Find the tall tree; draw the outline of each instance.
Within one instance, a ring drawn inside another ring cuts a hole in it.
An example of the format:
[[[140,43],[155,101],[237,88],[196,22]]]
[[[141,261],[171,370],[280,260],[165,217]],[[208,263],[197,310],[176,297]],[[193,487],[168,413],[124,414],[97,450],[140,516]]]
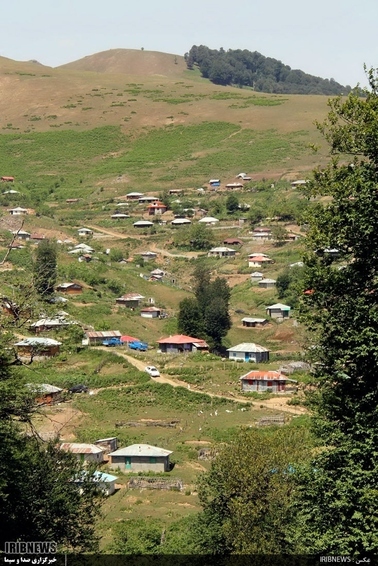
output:
[[[250,429],[241,430],[232,443],[224,447],[212,463],[210,470],[199,477],[198,492],[203,511],[193,522],[192,528],[197,532],[198,553],[203,553],[223,555],[234,554],[285,554],[291,550],[286,541],[286,535],[290,512],[290,505],[295,484],[294,476],[297,469],[307,457],[309,442],[307,433],[300,429],[287,430],[278,430],[266,432]]]
[[[41,298],[45,299],[49,297],[54,291],[57,275],[57,247],[55,242],[48,240],[43,240],[37,247],[36,255],[34,265],[34,287]]]
[[[378,474],[377,465],[378,443],[378,304],[378,73],[373,70],[368,73],[370,85],[362,99],[354,92],[345,99],[337,98],[329,102],[330,110],[327,121],[318,125],[335,155],[325,169],[315,171],[313,180],[306,189],[308,197],[317,200],[308,213],[308,251],[305,260],[307,266],[304,288],[312,289],[312,294],[304,296],[303,315],[309,329],[309,351],[314,362],[317,390],[310,400],[315,415],[313,425],[322,449],[307,470],[298,474],[298,499],[295,507],[296,523],[291,536],[300,552],[355,555],[378,552]],[[331,248],[339,250],[337,254],[331,252]]]
[[[54,443],[43,443],[35,432],[33,421],[36,411],[35,395],[29,387],[25,385],[25,379],[10,353],[9,338],[14,327],[14,318],[12,312],[10,317],[2,319],[0,335],[0,522],[0,547],[4,548],[4,541],[55,541],[61,550],[89,551],[97,549],[96,522],[100,509],[101,495],[97,489],[91,469],[84,470],[82,464],[71,454],[63,452]],[[20,314],[29,315],[21,309],[17,314],[17,325],[22,326]],[[78,484],[75,480],[79,480],[81,491]]]
[[[197,300],[194,298],[185,298],[180,302],[177,326],[180,333],[191,336],[201,338],[204,332],[204,327],[201,312]]]

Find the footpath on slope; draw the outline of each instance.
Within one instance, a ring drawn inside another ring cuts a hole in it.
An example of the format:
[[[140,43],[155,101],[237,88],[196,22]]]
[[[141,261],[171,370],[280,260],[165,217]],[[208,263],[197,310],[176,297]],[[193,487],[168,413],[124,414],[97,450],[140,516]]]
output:
[[[295,415],[309,414],[305,408],[296,406],[288,406],[286,403],[287,398],[278,397],[263,401],[237,396],[229,396],[195,389],[195,386],[192,386],[185,382],[171,378],[164,374],[160,374],[160,377],[150,378],[155,382],[164,384],[168,384],[174,387],[182,387],[186,389],[190,389],[193,393],[204,394],[214,398],[220,398],[235,402],[244,404],[251,403],[257,403],[261,407],[272,410],[286,412]],[[145,361],[137,359],[130,355],[124,353],[118,349],[117,349],[116,353],[127,360],[128,362],[139,370],[144,372],[147,365]],[[110,348],[103,346],[96,348],[108,351]],[[122,386],[115,386],[118,388],[122,388]]]

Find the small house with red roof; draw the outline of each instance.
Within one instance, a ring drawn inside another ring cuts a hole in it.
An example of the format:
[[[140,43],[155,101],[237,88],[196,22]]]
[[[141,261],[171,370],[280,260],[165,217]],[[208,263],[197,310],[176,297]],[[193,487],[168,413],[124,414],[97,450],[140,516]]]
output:
[[[249,267],[261,267],[268,264],[273,263],[274,263],[273,260],[264,254],[259,255],[253,254],[252,253],[249,257],[248,262]]]
[[[162,353],[170,353],[174,354],[179,353],[184,353],[202,351],[208,351],[209,346],[204,340],[197,338],[184,335],[175,335],[167,338],[162,339],[158,341],[159,348]]]
[[[256,392],[263,393],[267,392],[274,393],[287,393],[287,385],[291,383],[298,383],[294,380],[290,379],[279,371],[271,371],[253,370],[239,378],[241,383],[241,389],[245,392]]]
[[[147,208],[148,214],[151,215],[155,215],[162,214],[166,212],[168,208],[165,204],[160,201],[156,201],[158,202],[152,202]]]

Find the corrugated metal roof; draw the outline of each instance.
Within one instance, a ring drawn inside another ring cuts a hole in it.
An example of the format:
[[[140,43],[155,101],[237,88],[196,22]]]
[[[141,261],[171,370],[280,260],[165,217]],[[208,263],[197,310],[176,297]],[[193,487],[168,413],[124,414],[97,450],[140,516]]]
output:
[[[62,443],[60,447],[63,450],[71,452],[75,454],[98,454],[103,452],[103,450],[97,446],[93,444],[77,443]]]
[[[262,318],[244,317],[242,320],[242,322],[261,323],[267,320],[268,319]]]
[[[282,303],[278,303],[276,304],[271,305],[267,307],[266,306],[266,310],[270,309],[285,310],[291,310],[291,307],[283,304]]]
[[[109,454],[111,456],[151,456],[155,457],[160,456],[168,456],[173,452],[168,450],[146,444],[135,444],[124,448],[121,448]]]
[[[214,253],[231,252],[237,253],[234,251],[236,250],[226,247],[216,247],[209,250],[209,253],[213,252]]]
[[[138,293],[130,293],[123,295],[115,300],[121,300],[119,299],[128,300],[140,300],[145,298],[145,297]]]
[[[249,353],[256,352],[268,352],[270,351],[266,348],[262,346],[258,345],[254,343],[242,343],[228,349],[227,350],[227,351],[232,352],[245,352]]]
[[[121,337],[121,332],[117,330],[118,331],[87,331],[86,334],[87,338],[106,338],[117,337]]]
[[[27,387],[31,389],[32,391],[40,393],[58,393],[64,390],[60,388],[49,384],[35,384],[29,383],[28,382]]]
[[[40,337],[33,337],[31,338],[26,338],[16,343],[15,342],[15,346],[36,346],[34,347],[43,346],[55,346],[63,344],[53,339]]]

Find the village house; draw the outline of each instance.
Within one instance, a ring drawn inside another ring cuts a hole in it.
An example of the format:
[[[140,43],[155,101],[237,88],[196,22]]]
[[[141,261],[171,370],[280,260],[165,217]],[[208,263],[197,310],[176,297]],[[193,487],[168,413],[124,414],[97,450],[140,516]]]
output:
[[[112,331],[85,331],[84,337],[82,341],[82,345],[91,345],[93,346],[98,345],[102,345],[102,341],[112,338],[121,338],[121,332],[117,330]]]
[[[243,183],[239,182],[232,182],[234,183],[230,183],[226,184],[226,189],[230,190],[237,189],[242,189],[244,187]]]
[[[149,251],[145,252],[140,253],[140,257],[146,262],[155,260],[157,257],[157,253]]]
[[[35,243],[40,243],[40,242],[45,240],[46,238],[46,236],[42,234],[34,233],[33,232],[30,236],[30,240],[31,240]]]
[[[296,233],[290,232],[289,232],[286,237],[286,241],[292,242],[290,241],[296,241],[300,239],[301,237],[301,235]]]
[[[120,220],[130,218],[129,214],[117,212],[112,215],[111,214],[111,219],[116,220]]]
[[[263,273],[257,271],[252,273],[251,273],[250,277],[251,281],[251,283],[254,283],[259,281],[263,279]]]
[[[146,318],[159,318],[162,312],[162,309],[156,307],[150,306],[152,307],[145,307],[140,310],[140,313],[141,317]]]
[[[143,196],[138,199],[139,204],[146,204],[156,202],[160,201],[159,200],[159,198],[154,196]]]
[[[174,226],[178,226],[187,225],[191,224],[191,221],[189,219],[183,218],[175,218],[175,219],[171,221],[171,225]]]
[[[104,452],[100,447],[93,444],[79,443],[71,443],[65,442],[60,445],[61,450],[65,451],[70,452],[76,456],[78,460],[84,463],[96,463],[98,464],[103,462]]]
[[[153,281],[161,281],[165,275],[165,273],[163,270],[159,269],[156,269],[150,272],[150,280]]]
[[[1,176],[0,180],[3,182],[14,182],[14,177],[12,176]]]
[[[265,227],[257,227],[251,232],[252,234],[252,239],[258,241],[264,241],[271,240],[272,238],[272,232],[271,228]]]
[[[228,238],[227,237],[224,241],[223,239],[223,244],[228,245],[243,245],[243,241],[237,238],[233,238],[232,237]]]
[[[62,318],[57,318],[53,319],[47,318],[38,320],[30,325],[29,329],[37,334],[44,331],[53,330],[59,330],[66,327],[71,324]]]
[[[138,202],[140,198],[144,196],[144,194],[139,192],[131,192],[126,195],[126,199],[129,200],[135,201],[138,200]]]
[[[209,250],[208,255],[210,257],[234,257],[236,253],[237,252],[233,249],[226,247],[216,247]]]
[[[236,175],[236,178],[239,178],[245,181],[251,181],[251,177],[244,173],[238,173],[240,174]]]
[[[274,263],[274,261],[264,254],[259,255],[253,254],[252,253],[249,257],[248,262],[249,267],[261,267],[268,264]]]
[[[209,183],[210,187],[220,187],[220,179],[210,179],[208,185]]]
[[[269,350],[262,346],[258,345],[254,343],[242,343],[226,350],[229,352],[229,359],[236,361],[263,363],[269,361]]]
[[[17,350],[17,355],[20,357],[26,357],[33,361],[34,358],[45,357],[52,357],[60,353],[60,347],[62,343],[50,338],[34,337],[29,337],[31,338],[26,338],[14,344]]]
[[[93,235],[93,231],[90,229],[83,227],[78,229],[78,235],[82,237],[87,237]]]
[[[276,284],[276,280],[267,278],[263,278],[258,282],[258,286],[265,289],[274,288]]]
[[[242,324],[244,327],[248,327],[257,328],[262,327],[268,324],[268,320],[264,318],[246,317],[245,316],[242,320]]]
[[[290,379],[278,371],[267,371],[253,370],[239,378],[241,383],[241,389],[245,392],[256,392],[263,393],[267,392],[274,393],[288,393],[287,383],[298,383],[294,380]]]
[[[281,303],[277,303],[266,307],[267,314],[272,318],[288,318],[290,317],[290,313],[291,307],[283,304]]]
[[[94,442],[94,444],[102,449],[104,453],[104,455],[108,455],[109,453],[114,451],[118,449],[118,441],[117,437],[109,437],[107,438],[99,439]]]
[[[150,204],[147,208],[148,214],[151,215],[160,215],[165,213],[168,209],[167,205],[159,201]]]
[[[17,231],[12,231],[12,235],[13,234],[15,238],[22,240],[29,240],[31,236],[31,235],[29,232],[21,230]]]
[[[116,299],[116,304],[118,304],[124,306],[128,308],[135,308],[139,307],[142,301],[145,297],[138,293],[128,293]]]
[[[216,225],[219,221],[217,218],[208,216],[204,216],[206,217],[202,217],[198,222],[199,223],[205,224],[210,226],[211,225]]]
[[[65,282],[67,283],[63,283],[59,284],[56,288],[56,291],[59,292],[66,294],[72,295],[76,295],[82,293],[83,289],[83,287],[80,283],[74,282]]]
[[[92,253],[95,251],[94,248],[93,248],[87,244],[83,243],[73,246],[75,247],[67,253],[73,254],[80,253]]]
[[[69,204],[73,204],[77,202],[79,202],[79,198],[68,198],[67,200],[66,198],[66,203]]]
[[[146,220],[140,220],[133,223],[134,228],[148,228],[153,226],[153,222]]]
[[[169,191],[169,195],[179,195],[183,194],[183,189],[170,189]]]
[[[28,210],[24,208],[20,207],[15,207],[17,208],[9,209],[8,211],[10,215],[26,215],[28,214]]]
[[[63,389],[49,384],[27,384],[27,386],[35,395],[35,402],[39,405],[52,405],[61,401]]]
[[[200,351],[207,351],[209,347],[207,343],[204,340],[184,335],[175,335],[158,341],[159,349],[162,353],[167,353],[171,354],[180,353],[186,353]]]
[[[118,477],[104,472],[98,471],[94,471],[90,479],[95,484],[97,489],[103,493],[107,497],[115,493],[116,489],[115,483]],[[80,495],[82,492],[82,485],[88,481],[85,472],[80,474],[80,476],[74,480],[75,483],[79,489]]]
[[[124,448],[121,448],[109,454],[110,462],[110,467],[113,469],[119,469],[125,472],[166,472],[170,471],[170,463],[169,458],[172,453],[172,451],[146,444],[135,444]]]

